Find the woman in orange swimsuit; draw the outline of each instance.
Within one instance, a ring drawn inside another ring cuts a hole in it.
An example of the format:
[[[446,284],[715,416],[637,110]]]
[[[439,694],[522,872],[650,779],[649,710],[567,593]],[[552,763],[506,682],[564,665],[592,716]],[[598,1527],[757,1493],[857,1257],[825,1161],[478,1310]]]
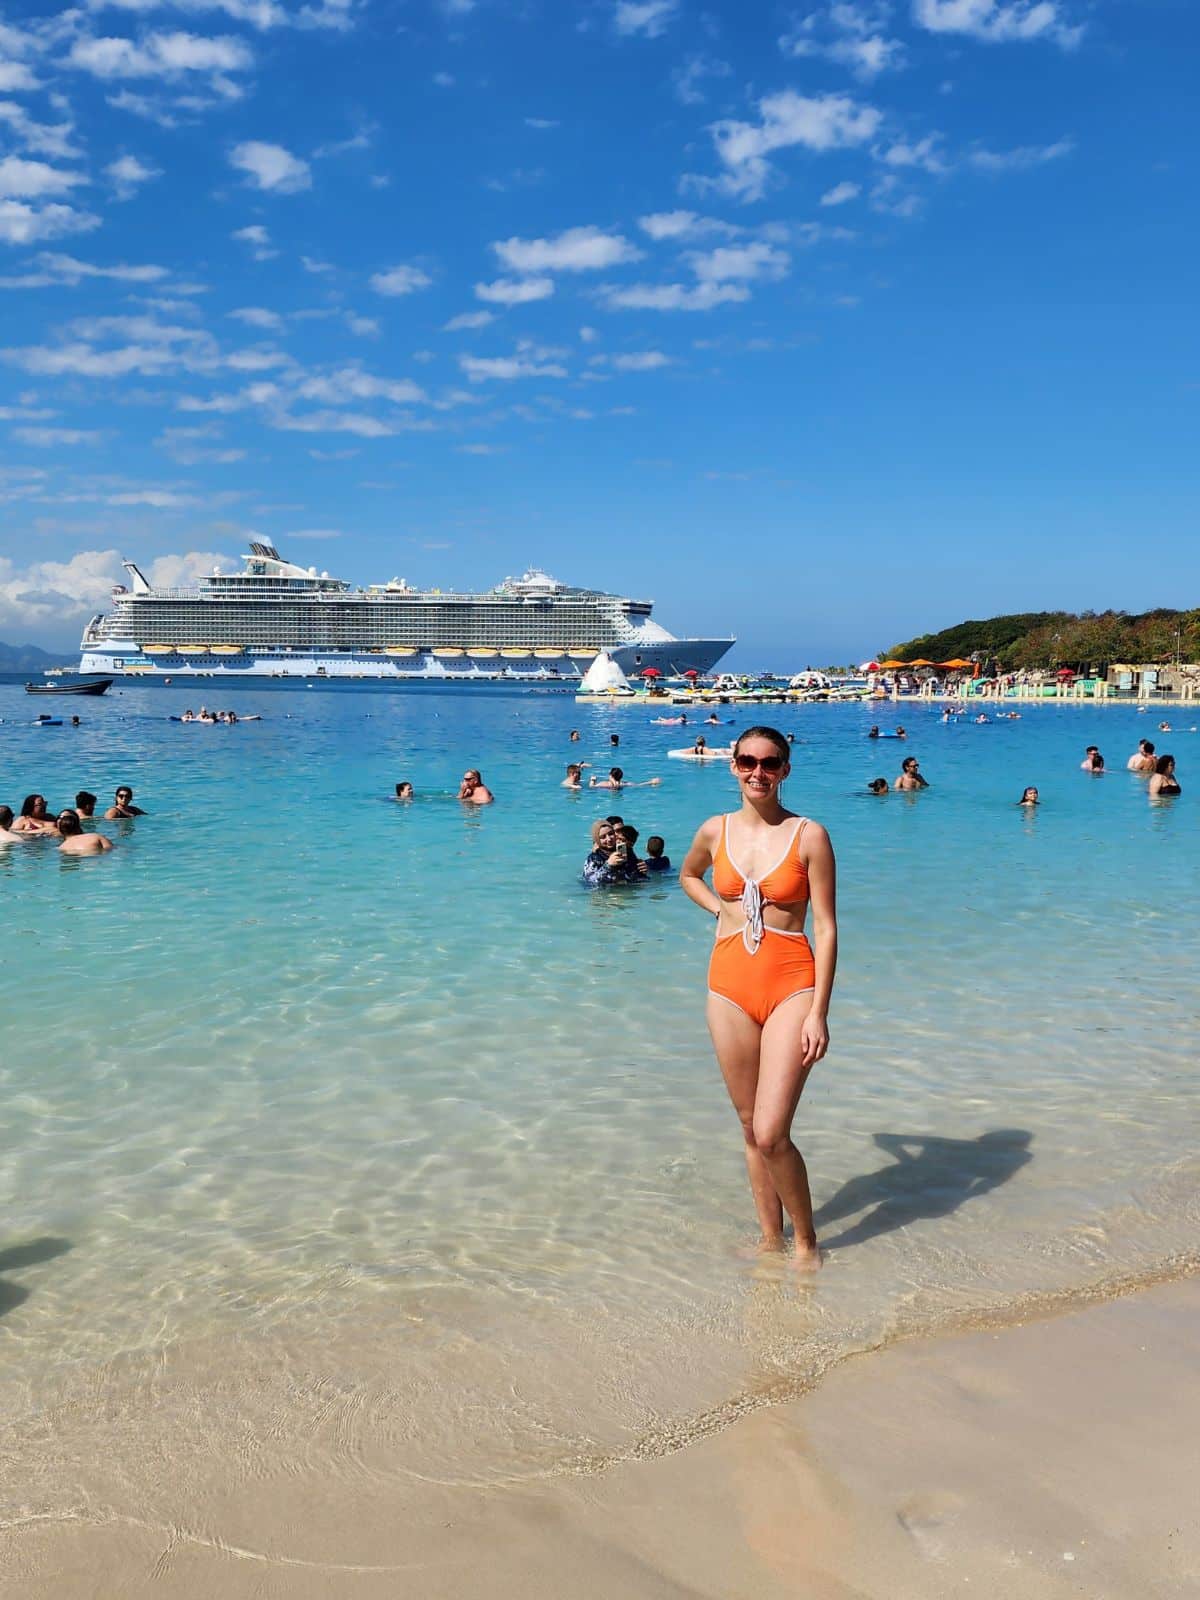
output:
[[[747,1168],[765,1249],[782,1248],[784,1209],[794,1225],[797,1264],[808,1267],[820,1265],[807,1172],[790,1130],[807,1074],[828,1049],[827,1014],[836,964],[835,862],[825,827],[783,808],[778,789],[790,771],[790,746],[777,730],[755,726],[734,743],[730,766],[742,794],[739,811],[708,819],[699,830],[679,873],[687,895],[717,919],[716,936],[709,968],[708,1024],[726,1086],[743,1127]],[[811,904],[815,948],[810,946],[803,927]],[[704,879],[712,868],[712,888]]]

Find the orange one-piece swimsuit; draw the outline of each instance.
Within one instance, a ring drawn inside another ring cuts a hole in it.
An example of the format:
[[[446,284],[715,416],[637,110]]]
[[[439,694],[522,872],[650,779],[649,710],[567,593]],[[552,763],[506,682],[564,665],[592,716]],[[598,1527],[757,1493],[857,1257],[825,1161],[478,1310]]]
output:
[[[730,856],[728,837],[729,816],[725,814],[713,865],[713,889],[724,901],[739,901],[746,920],[740,930],[716,939],[709,965],[708,992],[735,1006],[761,1026],[786,999],[815,988],[815,961],[806,934],[765,926],[762,912],[766,905],[791,905],[808,899],[808,871],[799,856],[799,840],[807,819],[800,817],[780,860],[758,880],[745,876]]]

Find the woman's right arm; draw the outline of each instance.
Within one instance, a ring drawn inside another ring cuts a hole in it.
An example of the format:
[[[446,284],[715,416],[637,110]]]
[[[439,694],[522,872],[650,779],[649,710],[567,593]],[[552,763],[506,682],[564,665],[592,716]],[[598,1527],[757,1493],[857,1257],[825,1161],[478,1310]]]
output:
[[[717,832],[720,825],[720,818],[710,818],[699,829],[680,868],[679,877],[681,886],[688,897],[714,917],[720,914],[721,900],[704,880],[704,875],[712,865]]]

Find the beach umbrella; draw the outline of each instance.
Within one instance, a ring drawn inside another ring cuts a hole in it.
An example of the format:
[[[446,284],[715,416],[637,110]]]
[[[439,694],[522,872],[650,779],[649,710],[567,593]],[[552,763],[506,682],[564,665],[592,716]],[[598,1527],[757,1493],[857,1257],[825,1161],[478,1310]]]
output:
[[[859,664],[858,672],[873,672],[879,670],[879,663],[874,661],[868,661]]]
[[[682,674],[685,678],[696,679],[701,675],[698,669],[693,668],[685,669],[685,670]]]
[[[880,664],[882,669],[887,670],[897,670],[906,669],[912,664],[907,662],[893,659],[885,661]]]
[[[655,678],[663,676],[661,671],[653,666],[643,668],[640,675],[644,678]]]
[[[928,667],[934,665],[934,663],[924,658],[917,658],[907,663],[909,667],[917,668]]]
[[[970,667],[974,664],[970,661],[962,658],[955,658],[936,664],[940,667],[953,670],[962,670]]]

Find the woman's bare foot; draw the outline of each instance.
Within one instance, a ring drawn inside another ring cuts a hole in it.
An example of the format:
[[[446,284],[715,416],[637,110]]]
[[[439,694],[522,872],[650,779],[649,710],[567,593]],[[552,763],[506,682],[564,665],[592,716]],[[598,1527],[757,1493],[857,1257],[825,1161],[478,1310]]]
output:
[[[822,1264],[821,1251],[815,1239],[809,1241],[797,1240],[795,1245],[794,1258],[794,1263],[797,1270],[808,1272],[819,1270]]]

